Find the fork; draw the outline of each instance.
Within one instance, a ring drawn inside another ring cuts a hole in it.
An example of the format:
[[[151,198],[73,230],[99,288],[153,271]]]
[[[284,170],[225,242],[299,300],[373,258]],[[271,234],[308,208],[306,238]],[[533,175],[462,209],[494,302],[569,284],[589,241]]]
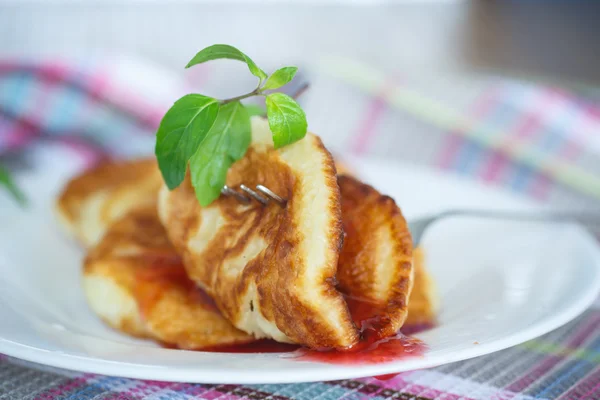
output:
[[[512,220],[538,222],[577,222],[589,228],[600,226],[600,212],[553,211],[544,211],[540,212],[524,211],[490,210],[462,209],[451,209],[434,214],[414,219],[408,221],[408,226],[411,233],[413,244],[413,248],[419,246],[425,233],[432,225],[441,220],[449,217],[462,216],[468,217],[470,216],[484,218],[504,220]]]

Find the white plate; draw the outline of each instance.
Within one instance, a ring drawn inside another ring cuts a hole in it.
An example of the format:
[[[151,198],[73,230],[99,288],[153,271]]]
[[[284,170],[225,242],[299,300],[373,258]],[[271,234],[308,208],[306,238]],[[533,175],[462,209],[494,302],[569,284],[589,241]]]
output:
[[[206,383],[279,383],[330,380],[378,375],[435,366],[486,354],[521,343],[561,326],[581,313],[596,297],[600,287],[599,251],[593,238],[578,226],[486,221],[458,219],[440,223],[426,236],[424,244],[429,267],[439,290],[440,302],[439,326],[418,336],[430,347],[422,357],[387,364],[342,366],[294,360],[275,354],[220,354],[163,349],[144,341],[130,339],[105,327],[87,308],[79,283],[82,251],[64,236],[55,222],[51,211],[54,196],[70,170],[56,167],[37,175],[25,177],[24,183],[33,201],[29,209],[21,211],[4,198],[0,200],[0,352],[39,363],[81,371],[135,378]],[[450,207],[537,208],[533,204],[511,195],[432,171],[374,162],[361,161],[355,164],[364,179],[395,198],[408,218]]]

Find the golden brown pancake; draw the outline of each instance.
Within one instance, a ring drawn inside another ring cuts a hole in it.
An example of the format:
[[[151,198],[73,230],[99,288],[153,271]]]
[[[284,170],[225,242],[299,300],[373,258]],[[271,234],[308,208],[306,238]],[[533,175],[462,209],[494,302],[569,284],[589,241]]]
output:
[[[197,349],[252,342],[253,338],[232,326],[220,313],[210,298],[204,293],[188,278],[180,258],[170,243],[153,206],[132,211],[111,225],[98,245],[92,248],[85,260],[83,284],[86,296],[91,307],[106,323],[114,328],[135,336],[151,338],[171,346],[186,349]]]
[[[99,241],[107,227],[114,221],[125,214],[132,208],[156,204],[156,195],[163,182],[155,160],[149,159],[130,161],[107,161],[73,179],[66,185],[58,199],[56,208],[58,216],[63,226],[67,229],[86,246],[91,246]]]
[[[223,196],[207,207],[201,207],[196,199],[188,176],[181,186],[172,191],[163,188],[159,196],[159,215],[173,244],[182,255],[189,277],[212,296],[225,317],[238,328],[258,338],[272,338],[278,341],[302,344],[315,349],[351,347],[359,341],[359,333],[353,322],[343,296],[335,289],[335,277],[342,238],[340,195],[333,160],[317,136],[309,134],[302,140],[278,150],[273,149],[271,134],[266,121],[255,117],[252,121],[252,143],[245,157],[233,165],[227,176],[227,186],[236,187],[243,183],[251,188],[261,183],[289,201],[284,208],[273,202],[265,207],[256,202],[244,206],[233,198]]]
[[[206,307],[211,304],[193,291],[188,290],[190,283],[176,256],[156,257],[157,253],[173,255],[173,249],[165,238],[158,240],[157,230],[150,229],[147,234],[138,229],[140,218],[152,212],[161,179],[155,162],[151,160],[137,160],[102,165],[81,175],[68,184],[62,194],[57,207],[65,222],[84,244],[92,242],[103,234],[114,221],[131,209],[142,208],[131,216],[126,217],[110,230],[110,237],[89,254],[85,272],[85,286],[88,298],[94,309],[111,326],[137,336],[149,337],[169,344],[187,348],[198,348],[232,344],[251,340],[250,335],[237,336],[240,332],[210,307],[207,322],[195,327],[207,314]],[[430,279],[415,253],[415,285],[409,302],[407,324],[418,324],[432,321],[434,313]],[[178,205],[184,215],[188,215],[199,207],[192,192],[190,196],[182,196]],[[355,180],[340,177],[342,192],[348,191],[356,196],[363,192],[351,189],[365,185]],[[207,336],[206,329],[212,325],[217,333],[232,330],[238,334]],[[360,285],[377,275],[376,269],[353,281]],[[391,327],[400,322],[403,308],[394,317],[387,320],[386,324]],[[383,212],[378,201],[370,201],[376,210],[363,210],[366,214]],[[130,243],[136,257],[125,257],[121,253]],[[348,226],[348,214],[359,220],[359,213],[348,212],[348,206],[342,218]],[[123,245],[112,248],[119,234],[123,239]],[[359,204],[367,201],[359,196],[354,203]],[[219,336],[222,340],[216,342],[206,338]],[[155,264],[159,258],[164,266],[158,269]],[[156,239],[148,242],[152,231]],[[175,314],[177,324],[170,324]],[[147,245],[134,244],[140,240]],[[342,206],[350,203],[342,199]],[[342,271],[352,270],[341,266]],[[374,251],[381,246],[371,246]],[[344,254],[350,247],[346,244]],[[152,256],[141,256],[144,252]]]
[[[434,325],[436,321],[437,305],[434,282],[431,277],[427,269],[422,248],[413,249],[413,258],[414,280],[413,288],[409,298],[408,309],[408,316],[403,326],[408,327],[422,328]],[[347,176],[355,178],[354,170],[344,162],[337,160],[336,165],[338,176]],[[342,217],[343,221],[348,221],[348,214],[343,212]],[[342,204],[348,204],[348,202],[344,202],[344,195],[342,194]],[[340,186],[344,184],[338,180]]]
[[[368,324],[383,337],[395,334],[405,322],[408,311],[409,298],[413,286],[412,241],[406,222],[394,200],[387,196],[382,195],[372,187],[352,177],[343,175],[338,178],[341,195],[342,212],[345,237],[338,264],[337,278],[340,290],[349,296],[351,309],[357,323],[366,319]],[[357,301],[362,302],[360,316],[356,316]]]

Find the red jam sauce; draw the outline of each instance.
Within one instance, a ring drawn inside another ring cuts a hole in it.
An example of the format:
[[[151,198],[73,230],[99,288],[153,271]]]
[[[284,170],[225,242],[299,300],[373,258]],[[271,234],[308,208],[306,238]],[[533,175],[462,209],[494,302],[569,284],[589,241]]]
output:
[[[389,362],[416,356],[423,354],[424,346],[422,342],[417,339],[412,338],[399,334],[385,338],[380,338],[375,331],[365,331],[360,342],[349,350],[343,351],[327,351],[301,350],[300,360],[316,361],[337,364],[351,365],[358,364],[375,364]]]
[[[343,351],[336,350],[324,351],[319,351],[303,348],[297,345],[281,343],[271,340],[258,340],[251,343],[236,345],[220,346],[198,349],[200,351],[230,353],[294,353],[295,359],[348,365],[353,364],[373,364],[389,362],[422,355],[426,347],[420,340],[406,336],[431,328],[429,324],[403,327],[401,332],[393,336],[382,338],[379,334],[378,326],[384,322],[385,313],[373,303],[367,300],[346,295],[346,300],[351,314],[354,321],[361,331],[361,339],[359,343],[351,348]],[[190,292],[198,302],[211,305],[216,308],[213,300],[189,279],[179,257],[154,255],[149,260],[150,267],[142,269],[138,272],[137,278],[141,281],[156,283],[153,285],[139,285],[150,288],[139,293],[137,297],[141,304],[142,311],[151,305],[160,295],[162,282],[174,283]],[[376,377],[380,379],[391,379],[395,374]],[[165,348],[174,348],[167,344],[163,344]]]
[[[385,311],[369,300],[346,295],[346,299],[352,318],[361,331],[361,339],[359,343],[348,350],[340,351],[333,350],[329,351],[301,350],[302,355],[298,358],[304,360],[317,361],[338,364],[374,364],[394,361],[423,354],[425,347],[423,343],[417,339],[406,336],[402,332],[390,337],[381,337],[378,328],[385,320]]]
[[[374,364],[388,362],[422,355],[426,345],[417,339],[406,336],[401,332],[391,337],[381,338],[374,327],[380,319],[377,309],[370,303],[354,298],[347,298],[350,310],[354,320],[361,329],[361,341],[350,349],[343,351],[332,350],[328,351],[319,351],[303,348],[297,345],[280,343],[272,340],[261,340],[251,343],[241,345],[223,346],[201,349],[201,351],[232,353],[289,353],[294,352],[298,360],[314,361],[338,364]],[[429,328],[424,325],[415,327],[409,331],[413,333]],[[394,375],[376,377],[382,379],[391,379]]]

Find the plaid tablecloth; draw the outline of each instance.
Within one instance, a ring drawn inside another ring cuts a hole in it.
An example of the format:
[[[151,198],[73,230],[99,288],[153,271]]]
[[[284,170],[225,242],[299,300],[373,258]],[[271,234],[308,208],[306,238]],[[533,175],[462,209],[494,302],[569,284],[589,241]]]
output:
[[[400,76],[385,76],[367,66],[341,60],[325,60],[309,67],[302,78],[311,80],[312,90],[302,98],[312,130],[318,132],[335,152],[360,154],[426,164],[518,192],[542,202],[571,207],[598,207],[600,196],[600,104],[593,93],[575,94],[563,89],[495,77],[460,77],[418,80]],[[187,399],[435,399],[600,399],[600,311],[598,302],[573,322],[542,337],[501,352],[432,369],[403,373],[388,381],[365,379],[282,385],[208,385],[135,380],[74,372],[41,366],[0,355],[0,399]],[[27,156],[29,147],[50,142],[63,144],[80,161],[90,164],[103,157],[128,157],[152,152],[155,130],[166,108],[181,94],[199,90],[216,95],[231,82],[207,65],[180,74],[123,58],[61,61],[0,61],[0,162],[16,169],[41,167]]]

